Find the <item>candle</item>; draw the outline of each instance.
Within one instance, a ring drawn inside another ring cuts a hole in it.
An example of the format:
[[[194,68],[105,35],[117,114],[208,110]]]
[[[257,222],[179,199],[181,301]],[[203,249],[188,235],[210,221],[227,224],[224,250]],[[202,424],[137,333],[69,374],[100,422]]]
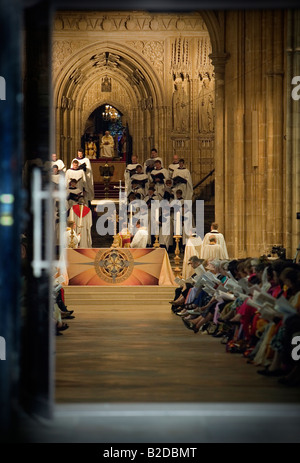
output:
[[[114,237],[117,233],[117,229],[116,218],[116,209],[114,212]]]
[[[132,205],[130,205],[130,229],[132,229],[132,216],[133,212]]]
[[[157,207],[155,210],[155,234],[158,235],[159,233],[159,210]]]
[[[80,208],[80,213],[79,228],[83,227],[82,226],[82,220],[83,210],[83,206],[81,203]]]
[[[176,214],[176,231],[175,235],[178,236],[180,236],[180,213],[179,210]]]

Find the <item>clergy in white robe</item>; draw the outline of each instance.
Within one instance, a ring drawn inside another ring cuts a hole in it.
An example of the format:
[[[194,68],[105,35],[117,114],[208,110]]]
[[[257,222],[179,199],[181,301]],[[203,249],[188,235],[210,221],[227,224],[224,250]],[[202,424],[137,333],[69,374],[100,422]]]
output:
[[[59,187],[59,183],[61,178],[62,178],[64,183],[65,183],[65,178],[64,171],[59,171],[58,167],[55,163],[52,167],[52,173],[51,178],[53,185],[53,186],[56,191]]]
[[[90,161],[88,158],[84,157],[84,153],[82,149],[79,149],[77,153],[77,157],[72,160],[71,165],[72,166],[74,160],[76,160],[80,163],[78,169],[84,171],[86,179],[86,194],[85,194],[87,201],[92,201],[94,198],[94,186],[93,175]]]
[[[174,170],[179,167],[179,156],[176,154],[174,154],[173,158],[173,162],[168,166],[169,172],[169,177],[172,178],[173,176]]]
[[[128,193],[130,193],[129,192],[131,188],[131,178],[135,173],[136,175],[136,169],[138,165],[142,165],[138,163],[138,159],[136,155],[132,155],[131,161],[132,162],[127,165],[125,170],[124,173],[124,177],[125,187]],[[142,167],[142,171],[143,171],[143,167],[141,166]]]
[[[223,234],[218,231],[218,225],[215,221],[211,224],[211,228],[210,232],[206,233],[203,239],[203,246],[209,244],[210,237],[214,236],[216,239],[217,244],[221,246],[224,255],[223,259],[227,259],[229,258],[225,239],[223,235]]]
[[[114,140],[109,131],[106,131],[104,136],[101,138],[100,151],[100,157],[103,158],[113,158],[114,156]]]
[[[149,178],[147,174],[143,173],[143,169],[141,165],[139,163],[136,168],[136,172],[135,174],[131,176],[131,188],[133,188],[133,184],[138,185],[139,189],[143,190],[143,195],[142,200],[144,198],[148,191],[149,182]]]
[[[66,189],[69,189],[70,187],[71,180],[76,180],[76,188],[78,189],[79,195],[86,195],[87,187],[86,176],[84,170],[80,169],[79,168],[79,164],[78,160],[74,160],[72,164],[72,168],[71,168],[66,171],[65,178]]]
[[[139,219],[136,224],[137,231],[136,232],[132,239],[130,246],[132,248],[145,248],[147,247],[148,237],[148,231],[146,227],[142,227]]]
[[[190,257],[195,256],[199,257],[200,258],[202,251],[202,238],[195,233],[192,233],[190,237],[188,239],[186,243],[184,255],[182,271],[182,275],[183,279],[187,279],[188,278],[194,273],[194,269],[189,266],[188,264]]]
[[[223,249],[220,244],[217,244],[216,239],[217,238],[212,236],[209,240],[209,244],[203,244],[202,249],[202,259],[207,260],[218,259],[223,260],[227,258]]]
[[[92,248],[91,226],[92,228],[92,214],[91,209],[84,204],[84,200],[82,197],[77,204],[73,206],[70,210],[69,219],[75,222],[75,229],[77,234],[80,234],[80,248]]]
[[[161,161],[157,159],[154,164],[154,168],[151,172],[149,176],[150,180],[154,183],[157,196],[161,199],[163,198],[165,187],[165,183],[168,178],[169,178],[169,174],[168,170],[162,167],[161,162]]]
[[[185,167],[184,166],[184,160],[180,159],[179,163],[179,167],[174,170],[172,178],[174,187],[174,190],[181,189],[182,191],[182,195],[185,200],[192,200],[193,194],[193,185],[191,175],[189,170]]]
[[[144,172],[149,175],[154,168],[154,164],[156,160],[160,160],[161,161],[161,165],[163,168],[163,161],[161,157],[158,157],[157,152],[157,151],[154,147],[151,151],[150,156],[144,163]]]
[[[61,159],[57,159],[57,155],[56,154],[52,154],[52,163],[51,161],[52,167],[57,164],[58,170],[60,173],[61,171],[65,173],[66,172],[66,168],[64,163]]]

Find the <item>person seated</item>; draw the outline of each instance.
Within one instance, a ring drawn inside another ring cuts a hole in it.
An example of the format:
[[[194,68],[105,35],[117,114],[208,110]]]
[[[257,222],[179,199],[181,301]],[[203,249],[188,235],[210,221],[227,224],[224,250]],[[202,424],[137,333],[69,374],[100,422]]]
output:
[[[191,265],[193,273],[189,279],[185,281],[183,279],[180,285],[175,291],[175,293],[174,300],[169,302],[172,306],[171,310],[175,313],[181,310],[184,304],[190,290],[193,286],[194,284],[191,279],[197,275],[195,271],[200,265],[203,261],[195,255],[190,257],[187,265]]]
[[[114,140],[109,131],[107,131],[109,130],[105,131],[105,135],[101,138],[100,151],[100,157],[103,158],[113,158],[114,156]]]

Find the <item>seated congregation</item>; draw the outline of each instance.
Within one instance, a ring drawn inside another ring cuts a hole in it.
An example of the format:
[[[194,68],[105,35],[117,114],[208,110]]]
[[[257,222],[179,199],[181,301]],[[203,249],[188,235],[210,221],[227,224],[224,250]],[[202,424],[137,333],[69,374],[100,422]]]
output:
[[[259,367],[256,373],[269,377],[277,378],[278,383],[288,386],[300,386],[300,365],[294,354],[296,337],[300,335],[300,265],[287,260],[270,260],[266,257],[228,260],[214,259],[205,261],[197,256],[191,256],[188,261],[192,275],[185,279],[176,278],[178,286],[175,291],[174,301],[170,301],[173,313],[181,318],[184,327],[193,332],[207,334],[220,340],[228,353],[237,353],[243,356],[249,365]]]

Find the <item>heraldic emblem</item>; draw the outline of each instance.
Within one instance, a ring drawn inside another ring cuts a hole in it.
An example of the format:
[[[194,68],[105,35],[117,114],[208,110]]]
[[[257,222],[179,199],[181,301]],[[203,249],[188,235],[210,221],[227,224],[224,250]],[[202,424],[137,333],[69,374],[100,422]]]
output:
[[[102,250],[97,252],[94,263],[96,272],[100,278],[109,283],[117,284],[122,282],[129,278],[132,273],[134,266],[134,259],[131,253],[125,249],[108,249],[104,251]]]

